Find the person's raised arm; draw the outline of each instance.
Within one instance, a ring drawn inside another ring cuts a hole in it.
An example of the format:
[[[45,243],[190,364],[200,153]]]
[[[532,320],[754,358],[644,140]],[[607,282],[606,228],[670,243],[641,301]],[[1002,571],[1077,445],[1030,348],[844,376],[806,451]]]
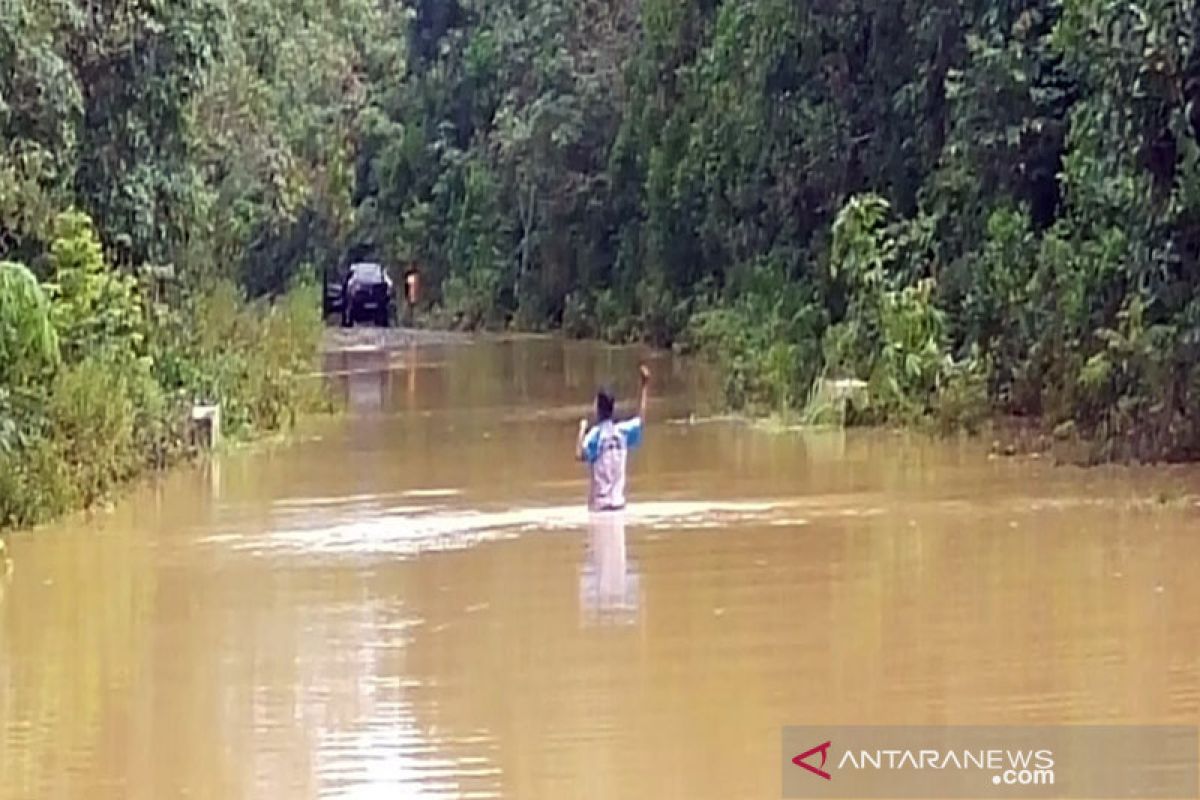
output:
[[[585,419],[581,419],[579,425],[575,453],[577,460],[584,460],[584,451],[585,441],[588,430],[588,421]]]
[[[640,379],[640,392],[639,417],[644,424],[647,416],[648,396],[651,373],[648,367],[644,364],[639,367]]]

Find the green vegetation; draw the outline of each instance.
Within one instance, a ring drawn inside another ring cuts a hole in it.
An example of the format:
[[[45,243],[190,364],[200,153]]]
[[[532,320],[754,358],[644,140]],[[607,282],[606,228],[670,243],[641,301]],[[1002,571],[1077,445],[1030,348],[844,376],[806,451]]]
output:
[[[701,350],[723,366],[728,400],[737,407],[827,418],[828,386],[864,381],[869,387],[844,409],[848,422],[936,422],[945,428],[973,427],[993,412],[1027,416],[1100,443],[1105,458],[1200,456],[1200,14],[1193,2],[1085,0],[834,2],[679,0],[529,2],[412,2],[401,81],[367,70],[370,126],[359,139],[356,229],[396,260],[422,263],[453,321],[466,325],[504,324]]]
[[[280,428],[319,397],[300,377],[311,370],[321,329],[314,265],[334,257],[350,218],[353,163],[345,120],[361,98],[352,85],[362,32],[387,33],[368,2],[332,13],[329,4],[202,0],[106,4],[12,0],[0,20],[0,528],[32,524],[102,500],[124,481],[190,454],[187,413],[194,402],[220,402],[225,432],[237,437]]]
[[[26,268],[14,263],[0,264],[0,347],[6,356],[0,379],[0,526],[33,524],[72,508],[90,505],[106,497],[115,487],[149,468],[160,468],[188,454],[187,412],[193,400],[221,401],[233,435],[279,428],[306,398],[298,376],[312,364],[321,323],[315,291],[299,288],[271,307],[249,307],[229,282],[191,293],[176,306],[152,300],[136,278],[108,266],[90,220],[80,213],[61,214],[48,261],[49,279],[43,288]]]
[[[0,257],[32,270],[5,269],[0,313],[22,321],[0,346],[24,355],[3,374],[4,441],[33,436],[22,415],[26,387],[67,392],[83,403],[101,370],[104,391],[129,392],[135,417],[157,383],[169,406],[178,390],[224,397],[239,425],[279,425],[291,405],[278,381],[296,347],[264,364],[218,358],[219,343],[261,323],[288,342],[302,312],[294,299],[257,324],[238,311],[241,296],[276,298],[302,278],[348,255],[421,266],[428,318],[447,326],[540,329],[703,351],[723,366],[731,406],[828,419],[830,397],[846,422],[936,422],[947,429],[973,427],[992,413],[1015,414],[1099,443],[1106,458],[1200,456],[1200,14],[1192,0],[925,0],[806,2],[791,0],[189,0],[111,4],[12,0],[0,24]],[[105,281],[85,277],[95,254],[61,215],[75,208],[94,220]],[[178,275],[165,300],[147,278],[166,264]],[[119,405],[103,423],[122,437],[126,425]],[[96,485],[131,471],[125,463],[104,467]],[[867,384],[846,404],[831,389]]]

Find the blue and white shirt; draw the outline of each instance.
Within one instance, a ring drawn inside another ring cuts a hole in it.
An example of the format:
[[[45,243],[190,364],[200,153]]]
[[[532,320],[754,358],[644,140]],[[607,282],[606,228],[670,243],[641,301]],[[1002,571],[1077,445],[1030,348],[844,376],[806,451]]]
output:
[[[589,508],[594,511],[617,510],[626,506],[625,488],[627,456],[629,451],[635,449],[642,443],[643,422],[639,417],[618,423],[607,420],[590,429],[585,436],[582,449],[583,461],[589,465],[590,475]]]

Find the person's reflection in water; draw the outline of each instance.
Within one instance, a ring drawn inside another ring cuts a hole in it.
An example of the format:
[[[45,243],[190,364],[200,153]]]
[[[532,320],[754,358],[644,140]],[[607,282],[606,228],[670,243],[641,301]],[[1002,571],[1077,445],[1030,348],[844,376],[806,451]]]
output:
[[[386,356],[382,352],[371,351],[360,356],[353,365],[347,378],[347,385],[349,398],[348,407],[352,413],[363,415],[380,413],[383,409],[387,372]]]
[[[220,463],[219,459],[211,459],[208,463],[208,469],[209,485],[211,496],[214,500],[219,500],[221,496],[221,486],[222,488]]]
[[[416,393],[417,355],[417,349],[415,343],[410,343],[408,351],[406,370],[407,372],[407,406],[409,410],[416,408]]]
[[[626,534],[626,511],[590,512],[589,519],[588,554],[581,576],[581,601],[585,619],[592,622],[607,623],[630,623],[636,621],[640,603],[640,582],[632,563],[628,560]]]
[[[5,541],[1,536],[0,538],[0,605],[2,605],[13,570],[13,563],[8,556]]]

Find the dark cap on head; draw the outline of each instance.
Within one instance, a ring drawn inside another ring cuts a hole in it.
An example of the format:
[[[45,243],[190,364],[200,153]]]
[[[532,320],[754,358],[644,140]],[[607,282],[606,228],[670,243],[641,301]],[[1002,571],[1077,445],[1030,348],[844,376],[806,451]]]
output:
[[[596,398],[596,410],[599,421],[604,421],[612,419],[615,407],[615,399],[612,391],[607,388],[602,388],[598,390]]]

